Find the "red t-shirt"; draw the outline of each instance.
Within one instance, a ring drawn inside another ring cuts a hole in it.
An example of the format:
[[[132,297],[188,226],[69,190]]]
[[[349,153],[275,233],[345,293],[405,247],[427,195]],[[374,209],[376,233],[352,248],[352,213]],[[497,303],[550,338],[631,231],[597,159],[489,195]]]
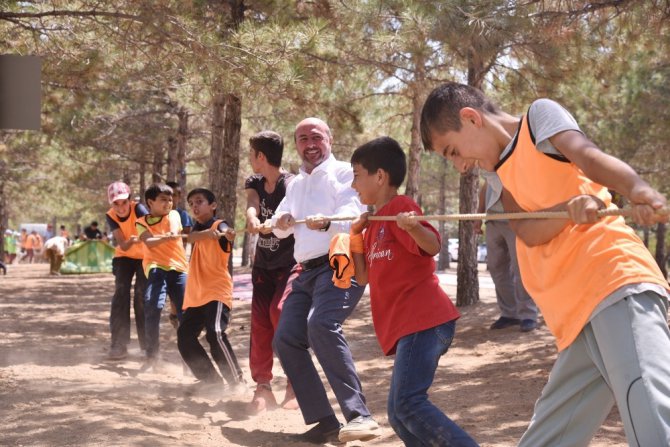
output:
[[[395,222],[387,221],[371,221],[364,235],[371,299],[371,309],[375,331],[381,348],[386,355],[394,354],[399,339],[410,334],[422,331],[459,318],[460,314],[439,284],[439,280],[435,274],[435,263],[433,257],[421,250],[409,233],[399,228]],[[409,197],[398,195],[378,211],[376,215],[396,215],[401,212],[414,211],[418,214],[422,214],[417,204]],[[427,222],[420,222],[424,226],[439,236],[438,232]]]

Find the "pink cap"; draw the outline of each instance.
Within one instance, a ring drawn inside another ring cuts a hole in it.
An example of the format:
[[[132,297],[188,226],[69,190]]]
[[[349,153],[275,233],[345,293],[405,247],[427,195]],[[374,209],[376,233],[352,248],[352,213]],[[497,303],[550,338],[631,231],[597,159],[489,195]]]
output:
[[[108,200],[111,205],[115,200],[127,199],[130,195],[130,189],[128,185],[124,183],[119,181],[120,182],[115,182],[108,186]]]

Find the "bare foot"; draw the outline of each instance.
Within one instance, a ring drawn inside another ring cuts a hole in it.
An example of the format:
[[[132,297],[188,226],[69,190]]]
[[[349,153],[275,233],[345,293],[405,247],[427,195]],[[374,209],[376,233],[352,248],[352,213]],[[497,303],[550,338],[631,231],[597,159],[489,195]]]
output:
[[[259,414],[265,411],[277,408],[277,402],[269,384],[264,383],[262,384],[258,384],[251,402],[247,406],[247,410],[249,414],[254,415]]]
[[[281,404],[281,408],[289,410],[297,410],[299,407],[294,391],[290,382],[287,385],[284,399]]]

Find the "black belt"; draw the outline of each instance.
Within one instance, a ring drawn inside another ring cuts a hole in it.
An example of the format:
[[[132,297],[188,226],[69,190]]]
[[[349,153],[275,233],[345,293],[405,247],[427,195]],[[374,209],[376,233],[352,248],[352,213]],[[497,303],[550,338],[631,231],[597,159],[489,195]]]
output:
[[[309,259],[300,263],[303,270],[310,270],[320,266],[329,262],[329,255],[328,254],[315,258]]]

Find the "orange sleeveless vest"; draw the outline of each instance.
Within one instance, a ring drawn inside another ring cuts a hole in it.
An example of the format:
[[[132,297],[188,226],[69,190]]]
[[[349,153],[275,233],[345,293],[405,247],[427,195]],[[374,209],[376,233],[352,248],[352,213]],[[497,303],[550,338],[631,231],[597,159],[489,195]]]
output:
[[[137,203],[133,201],[130,201],[130,215],[123,221],[120,220],[112,208],[105,214],[118,224],[121,231],[126,239],[134,235],[137,236],[136,223],[138,219],[136,215],[135,210]],[[141,242],[140,244],[134,244],[127,250],[123,250],[118,244],[115,248],[115,252],[114,257],[126,257],[134,259],[143,259],[143,250]]]
[[[160,245],[150,248],[143,244],[143,268],[148,278],[149,269],[155,266],[168,270],[175,270],[181,272],[188,272],[188,264],[183,244],[181,239],[174,238]],[[137,218],[137,223],[145,228],[153,236],[157,236],[164,235],[170,232],[170,224],[168,216],[163,216],[160,221],[153,224],[147,222],[148,215]],[[169,213],[177,213],[174,210]]]
[[[233,282],[228,269],[228,262],[230,254],[223,251],[220,246],[218,240],[207,239],[194,242],[190,260],[189,271],[183,305],[184,310],[190,307],[200,307],[212,301],[220,301],[227,305],[232,310],[232,300]],[[210,228],[214,229],[218,227],[222,220],[216,220]]]
[[[552,240],[540,246],[528,247],[518,237],[516,244],[518,261],[524,286],[538,305],[550,330],[554,334],[559,351],[569,347],[586,324],[592,312],[605,297],[624,285],[639,283],[653,283],[668,289],[668,284],[650,253],[632,229],[627,226],[622,216],[605,217],[593,225],[580,225],[570,224]],[[496,171],[504,186],[525,211],[536,211],[548,208],[580,194],[589,194],[599,197],[608,208],[616,208],[606,188],[592,181],[573,163],[547,155],[537,150],[525,115],[511,152],[498,165]]]

